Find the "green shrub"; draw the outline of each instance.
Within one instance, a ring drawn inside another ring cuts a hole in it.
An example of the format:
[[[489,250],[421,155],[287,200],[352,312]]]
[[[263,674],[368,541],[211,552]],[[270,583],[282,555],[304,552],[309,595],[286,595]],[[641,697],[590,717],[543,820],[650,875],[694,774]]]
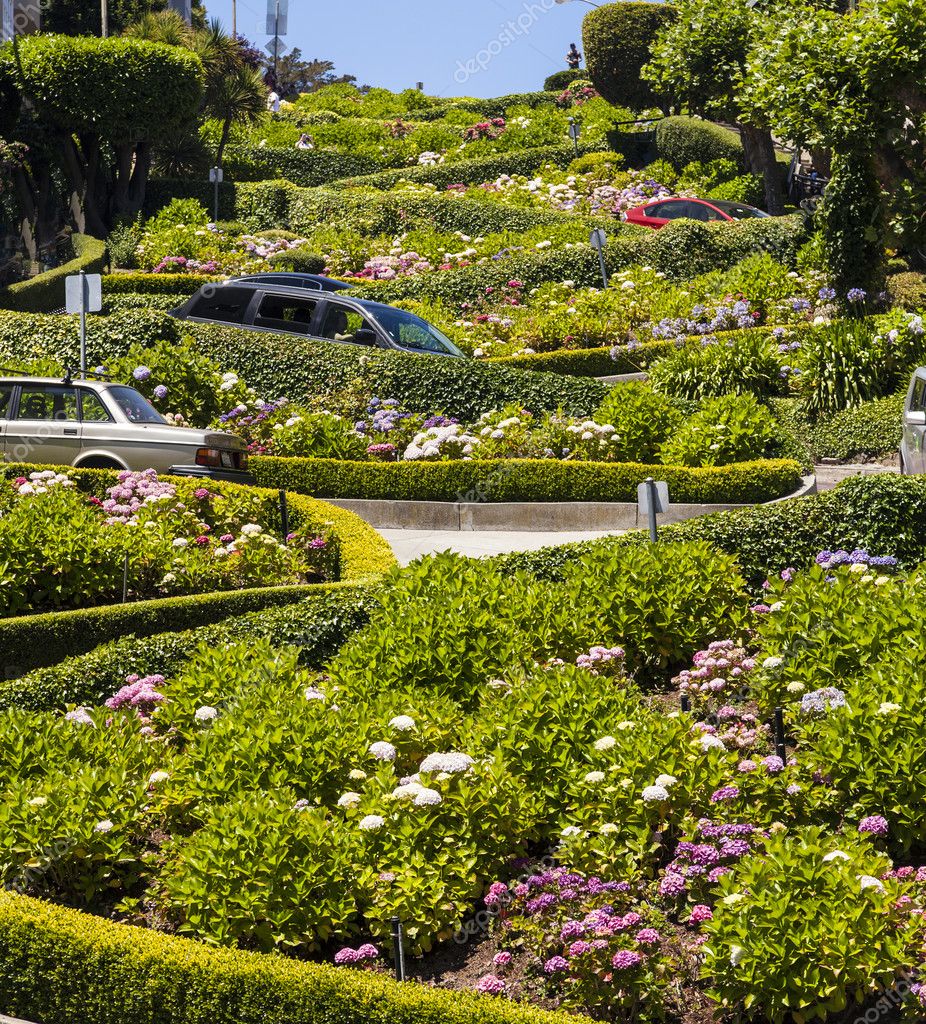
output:
[[[891,987],[898,969],[912,966],[917,939],[914,918],[897,915],[892,908],[912,885],[884,877],[892,864],[866,840],[847,835],[832,835],[819,828],[809,828],[769,838],[762,852],[749,855],[720,880],[720,897],[708,926],[704,975],[711,978],[712,994],[724,1007],[743,1006],[776,1024],[797,1017],[805,1021],[835,1015]],[[860,889],[860,881],[871,878],[875,883]]]
[[[71,237],[75,252],[74,259],[54,269],[43,273],[31,279],[14,284],[5,289],[0,289],[0,308],[25,312],[48,312],[65,306],[65,278],[82,270],[88,273],[101,273],[106,263],[106,247],[104,243],[89,236],[76,234]]]
[[[549,92],[560,92],[567,88],[572,82],[583,78],[587,73],[580,69],[573,69],[569,68],[555,72],[546,78],[544,82],[544,91]]]
[[[800,414],[798,401],[793,399],[774,401],[773,407],[780,422],[801,438],[813,460],[834,459],[844,462],[872,459],[896,454],[900,446],[903,428],[903,413],[906,391],[895,395],[862,403],[857,408],[844,410],[811,422]]]
[[[679,170],[694,162],[707,163],[721,159],[734,161],[737,166],[743,166],[744,155],[741,142],[737,134],[711,122],[684,116],[671,116],[659,121],[656,128],[656,144],[659,155],[668,161]]]
[[[669,436],[681,426],[682,415],[670,401],[645,384],[629,383],[614,387],[596,413],[596,421],[613,425],[620,440],[621,459],[629,462],[652,463],[656,461],[659,449]]]
[[[169,294],[182,297],[176,299],[176,304],[180,304],[184,297],[191,295],[203,285],[214,279],[204,276],[189,274],[111,273],[103,277],[103,295],[124,294]]]
[[[129,269],[137,266],[136,251],[141,238],[141,230],[139,224],[135,221],[117,224],[110,232],[107,238],[106,243],[110,267],[124,269]]]
[[[892,303],[900,308],[911,311],[918,311],[926,308],[926,275],[920,272],[901,272],[887,277],[887,291]]]
[[[329,1024],[567,1024],[573,1018],[462,992],[448,992],[395,982],[376,974],[364,974],[253,953],[215,949],[201,943],[121,925],[11,893],[0,893],[0,999],[8,1012],[53,1024],[64,1024],[79,1005],[83,1024],[266,1024],[269,1013],[290,1024],[314,1024],[322,1013]]]
[[[225,168],[229,177],[238,182],[250,182],[274,179],[285,179],[298,186],[311,187],[326,184],[334,180],[353,176],[371,174],[383,169],[384,162],[363,154],[252,146],[229,146],[226,152]]]
[[[674,20],[675,12],[670,6],[638,2],[624,2],[619,4],[608,4],[586,14],[583,24],[583,38],[588,76],[600,94],[613,105],[639,111],[658,105],[659,100],[639,73],[650,58],[650,47],[659,30]]]
[[[712,396],[749,393],[764,397],[782,393],[786,384],[781,375],[782,364],[776,343],[765,333],[753,330],[732,333],[728,340],[723,334],[709,342],[684,346],[654,364],[650,370],[650,383],[655,390],[671,396],[692,400],[699,400]]]
[[[729,394],[705,400],[697,411],[685,420],[684,424],[671,434],[661,448],[660,454],[663,461],[670,465],[696,466],[720,466],[760,458],[770,453],[776,441],[775,426],[766,408],[762,407],[751,392],[739,395]]]
[[[313,274],[320,274],[324,271],[326,264],[325,258],[312,251],[309,246],[303,246],[293,249],[285,250],[270,257],[270,262],[274,270]]]
[[[252,469],[262,486],[286,488],[324,498],[427,501],[554,502],[635,502],[638,485],[651,475],[668,481],[672,500],[681,503],[742,504],[772,500],[796,490],[802,475],[797,461],[768,460],[702,468],[628,463],[568,462],[542,459],[518,460],[375,463],[333,460],[257,457],[252,460]]]

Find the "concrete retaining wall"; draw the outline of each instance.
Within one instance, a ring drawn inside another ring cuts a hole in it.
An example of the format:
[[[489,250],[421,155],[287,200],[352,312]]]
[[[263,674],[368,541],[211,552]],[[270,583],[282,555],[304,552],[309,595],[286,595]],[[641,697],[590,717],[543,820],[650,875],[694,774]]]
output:
[[[578,532],[630,530],[647,525],[646,517],[640,520],[637,503],[566,502],[560,503],[466,503],[325,498],[328,502],[353,512],[375,528],[438,531]],[[657,519],[662,525],[679,522],[714,512],[749,507],[744,505],[720,504],[675,504]],[[777,501],[816,493],[816,479],[811,476],[803,479],[801,489]]]

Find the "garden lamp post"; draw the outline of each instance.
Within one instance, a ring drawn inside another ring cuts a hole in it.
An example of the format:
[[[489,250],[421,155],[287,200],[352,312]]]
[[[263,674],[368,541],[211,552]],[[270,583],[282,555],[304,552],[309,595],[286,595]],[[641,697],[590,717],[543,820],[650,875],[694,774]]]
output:
[[[108,35],[108,0],[101,0],[101,36],[105,39]]]

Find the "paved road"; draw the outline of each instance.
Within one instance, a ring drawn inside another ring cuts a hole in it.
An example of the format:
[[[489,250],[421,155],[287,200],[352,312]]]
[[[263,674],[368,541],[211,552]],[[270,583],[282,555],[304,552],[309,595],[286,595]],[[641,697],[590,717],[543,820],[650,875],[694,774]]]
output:
[[[510,552],[533,550],[554,545],[593,539],[611,535],[620,535],[620,531],[614,532],[527,532],[379,530],[381,534],[390,544],[399,562],[404,565],[420,556],[450,550],[469,556],[481,557]]]
[[[832,489],[839,483],[848,478],[861,475],[876,475],[884,473],[899,474],[899,465],[895,465],[876,463],[864,463],[866,464],[819,465],[815,468],[818,492]]]

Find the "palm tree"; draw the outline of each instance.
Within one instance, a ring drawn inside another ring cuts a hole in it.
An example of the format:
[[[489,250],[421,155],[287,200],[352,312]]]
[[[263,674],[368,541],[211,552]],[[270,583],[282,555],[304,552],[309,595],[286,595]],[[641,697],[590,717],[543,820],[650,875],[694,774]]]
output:
[[[233,125],[248,125],[257,123],[266,113],[266,88],[258,71],[247,67],[239,67],[233,72],[218,79],[212,89],[207,92],[207,111],[223,124],[216,154],[216,166],[221,167],[225,149]]]
[[[195,30],[190,28],[180,14],[172,10],[159,11],[145,14],[125,30],[124,35],[145,40],[177,46],[190,47]]]

